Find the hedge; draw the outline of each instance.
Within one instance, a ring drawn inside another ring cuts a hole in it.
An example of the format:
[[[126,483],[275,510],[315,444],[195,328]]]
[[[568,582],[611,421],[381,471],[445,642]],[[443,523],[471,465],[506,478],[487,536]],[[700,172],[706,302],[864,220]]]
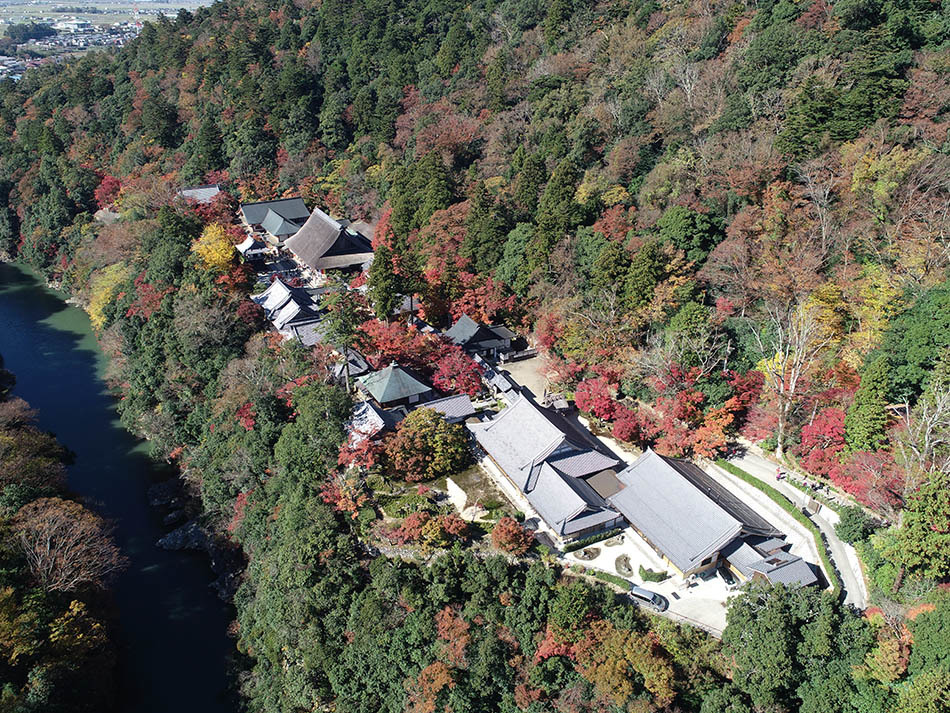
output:
[[[610,538],[619,534],[623,531],[620,527],[616,529],[610,530],[584,538],[568,544],[563,547],[563,552],[567,553],[584,548],[596,543]]]
[[[648,569],[640,565],[639,572],[641,579],[645,582],[654,582],[658,583],[664,581],[670,577],[669,573],[665,571],[657,572],[651,569]]]
[[[575,574],[588,576],[592,576],[598,579],[615,585],[625,590],[629,590],[631,585],[630,581],[622,577],[600,570],[593,568],[588,568],[578,564],[571,564],[568,569]]]
[[[840,597],[844,591],[840,578],[828,552],[828,546],[823,534],[811,520],[783,494],[762,481],[723,459],[717,459],[716,464],[721,468],[763,492],[806,528],[814,537],[819,555],[825,570],[832,581],[833,593]]]
[[[621,577],[607,572],[591,568],[585,573],[592,575],[597,579],[611,583],[625,590],[630,590],[631,582]]]

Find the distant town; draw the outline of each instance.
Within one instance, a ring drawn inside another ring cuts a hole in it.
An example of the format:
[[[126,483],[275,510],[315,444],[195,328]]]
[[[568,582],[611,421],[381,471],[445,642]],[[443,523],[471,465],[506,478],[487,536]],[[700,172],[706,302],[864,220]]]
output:
[[[155,2],[135,3],[98,3],[87,6],[67,6],[33,1],[28,3],[0,3],[0,25],[3,35],[0,39],[0,79],[18,80],[27,69],[97,48],[120,47],[136,37],[148,19],[160,16],[174,16],[182,9],[193,10],[205,3],[190,1],[173,3]]]

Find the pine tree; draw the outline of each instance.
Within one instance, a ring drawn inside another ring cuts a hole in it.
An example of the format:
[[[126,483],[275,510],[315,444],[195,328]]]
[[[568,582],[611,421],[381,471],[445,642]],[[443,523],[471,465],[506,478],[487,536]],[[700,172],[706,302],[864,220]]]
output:
[[[550,0],[547,4],[547,13],[543,23],[543,29],[546,43],[548,47],[554,49],[563,41],[563,36],[562,27],[570,18],[571,13],[573,9],[572,4],[572,0]]]
[[[327,311],[327,315],[323,323],[326,330],[326,339],[344,354],[344,361],[347,391],[350,392],[350,382],[349,361],[346,357],[347,352],[356,344],[359,328],[364,316],[353,292],[349,291],[344,284],[338,284],[329,292],[325,296],[321,306]]]
[[[593,266],[591,273],[591,283],[594,287],[611,292],[616,292],[623,288],[625,276],[631,265],[630,259],[621,245],[616,242],[610,242],[602,249]]]
[[[897,530],[896,537],[884,554],[897,561],[910,573],[937,580],[942,580],[950,576],[950,473],[936,471],[909,497],[902,515],[902,526]]]
[[[879,356],[868,365],[863,375],[853,403],[849,409],[845,420],[846,438],[849,448],[852,452],[861,451],[875,451],[885,446],[888,421],[887,407],[888,403],[889,379],[890,364],[885,356]]]
[[[224,158],[221,152],[222,140],[222,135],[216,123],[212,117],[208,116],[201,122],[196,138],[194,159],[197,169],[202,175],[210,171],[218,170],[224,166]]]
[[[414,226],[414,216],[417,196],[415,196],[414,173],[405,167],[400,165],[393,172],[389,180],[391,187],[389,193],[389,200],[391,208],[390,224],[395,235],[402,238],[406,237]]]
[[[453,199],[450,178],[444,163],[438,153],[434,151],[428,154],[417,165],[414,183],[420,192],[416,194],[417,206],[414,216],[414,228],[420,228],[426,225],[430,217],[437,211],[448,207]]]
[[[506,104],[506,98],[505,91],[507,79],[507,54],[504,50],[500,50],[497,54],[488,67],[486,71],[486,90],[488,98],[488,106],[493,111],[500,111],[504,109]]]

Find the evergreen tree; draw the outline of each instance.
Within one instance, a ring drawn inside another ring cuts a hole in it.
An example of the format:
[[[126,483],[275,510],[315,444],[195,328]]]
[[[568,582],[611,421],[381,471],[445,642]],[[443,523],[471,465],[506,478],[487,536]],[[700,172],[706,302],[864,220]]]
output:
[[[617,292],[622,291],[626,275],[631,266],[630,258],[620,244],[616,242],[609,242],[601,251],[594,264],[591,274],[591,283],[594,287],[611,292]]]
[[[909,573],[929,579],[942,580],[950,576],[950,472],[936,471],[930,475],[923,485],[909,497],[902,515],[902,523],[884,555],[896,561]]]
[[[886,445],[886,432],[888,421],[887,413],[890,364],[885,356],[878,356],[866,368],[853,402],[848,411],[845,422],[846,440],[851,451],[876,451]]]
[[[368,295],[374,312],[379,320],[389,321],[394,311],[399,305],[402,299],[401,295],[402,281],[395,271],[393,265],[392,254],[387,246],[381,244],[375,251],[375,255],[368,274]]]
[[[565,160],[558,165],[545,188],[537,208],[535,219],[537,229],[527,254],[527,266],[529,273],[546,269],[552,251],[558,241],[566,235],[568,231],[580,222],[580,208],[574,199],[578,171],[571,160]]]
[[[482,181],[475,187],[467,220],[467,231],[461,246],[461,254],[470,260],[474,270],[479,273],[489,272],[495,268],[501,257],[504,246],[504,237],[506,233],[506,224]]]
[[[563,36],[562,30],[565,23],[569,20],[572,9],[572,0],[550,0],[547,4],[547,12],[543,24],[544,35],[546,43],[549,48],[555,48],[559,46]]]
[[[414,174],[405,166],[400,165],[395,168],[390,178],[389,202],[391,207],[390,224],[396,236],[405,238],[414,226],[414,215],[417,196],[414,196],[415,190]]]
[[[222,135],[214,119],[210,115],[201,122],[195,141],[195,152],[192,158],[197,170],[201,175],[222,168],[224,164],[224,158],[221,151]]]
[[[416,174],[413,183],[417,188],[415,199],[417,208],[414,214],[414,228],[420,228],[425,226],[432,214],[449,206],[452,200],[451,181],[446,166],[437,152],[432,151],[423,158],[416,166]]]
[[[142,128],[147,136],[162,146],[168,148],[177,144],[179,133],[179,127],[177,109],[160,95],[144,100],[142,108]]]
[[[501,49],[489,65],[486,71],[486,91],[488,95],[488,107],[495,112],[503,110],[506,104],[506,96],[505,91],[507,80],[507,53]]]
[[[649,304],[653,298],[654,289],[659,282],[662,275],[662,265],[658,248],[654,242],[647,242],[635,255],[626,274],[623,294],[627,305],[632,309],[639,309]]]
[[[508,235],[505,241],[502,258],[496,269],[496,277],[519,294],[523,293],[528,281],[528,273],[526,269],[526,254],[533,237],[535,229],[533,225],[526,223],[519,223]]]
[[[359,326],[364,321],[359,304],[354,293],[347,289],[346,285],[338,284],[324,296],[321,306],[327,311],[327,315],[323,323],[326,330],[326,339],[339,351],[344,354],[344,358],[347,392],[350,392],[350,384],[349,361],[346,357],[346,353],[355,346],[359,332]]]
[[[720,240],[723,234],[719,226],[707,215],[683,206],[671,206],[656,223],[661,240],[672,244],[685,252],[687,259],[700,264]]]
[[[544,158],[537,152],[528,155],[524,160],[520,174],[518,178],[515,193],[515,201],[526,215],[534,215],[538,207],[539,193],[548,175]]]

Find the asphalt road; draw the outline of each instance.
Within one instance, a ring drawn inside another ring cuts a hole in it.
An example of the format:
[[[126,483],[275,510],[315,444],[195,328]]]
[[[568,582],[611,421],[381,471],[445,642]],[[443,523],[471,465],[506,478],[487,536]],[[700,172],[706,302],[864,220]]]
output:
[[[859,609],[867,608],[868,594],[857,554],[853,547],[842,541],[837,535],[833,525],[822,514],[827,509],[823,506],[822,511],[810,518],[825,536],[833,562],[841,577],[846,596],[845,603],[853,605]],[[744,455],[730,458],[730,462],[787,496],[792,502],[798,504],[802,502],[803,493],[793,486],[775,479],[777,464],[761,455],[748,451]]]

